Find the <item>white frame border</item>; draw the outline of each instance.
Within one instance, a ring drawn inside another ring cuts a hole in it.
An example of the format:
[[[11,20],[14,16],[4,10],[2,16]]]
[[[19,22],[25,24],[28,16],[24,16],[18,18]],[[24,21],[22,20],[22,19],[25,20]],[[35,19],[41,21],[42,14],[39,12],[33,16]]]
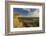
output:
[[[26,5],[28,6],[24,5],[26,6],[20,5],[10,5],[10,32],[21,31],[31,31],[42,30],[42,6],[32,6]],[[13,21],[13,8],[39,8],[40,9],[39,18],[40,16],[39,20],[40,24],[39,22],[40,26],[41,27],[35,27],[23,28],[13,28],[13,23],[12,25]]]

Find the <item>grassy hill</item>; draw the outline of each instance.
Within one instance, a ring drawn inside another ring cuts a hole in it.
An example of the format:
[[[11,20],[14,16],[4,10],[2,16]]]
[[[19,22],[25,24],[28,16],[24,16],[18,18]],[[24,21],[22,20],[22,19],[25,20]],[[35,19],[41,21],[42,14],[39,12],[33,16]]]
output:
[[[18,17],[19,22],[22,22],[22,24],[19,23],[18,27],[35,27],[39,27],[39,17]],[[13,18],[13,20],[14,18],[13,23],[16,24],[15,22],[16,16],[14,16]],[[17,28],[15,24],[14,27],[15,28]],[[17,23],[18,23],[18,22],[17,21]],[[21,26],[19,26],[19,25],[20,25]]]

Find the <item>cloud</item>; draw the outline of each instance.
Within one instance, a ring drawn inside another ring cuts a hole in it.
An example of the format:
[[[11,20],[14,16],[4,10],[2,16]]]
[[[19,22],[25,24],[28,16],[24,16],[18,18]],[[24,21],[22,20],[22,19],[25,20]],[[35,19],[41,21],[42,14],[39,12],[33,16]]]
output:
[[[25,10],[29,12],[28,15],[29,16],[34,17],[38,17],[39,15],[39,9],[35,9],[29,8],[23,8],[23,10]]]
[[[29,12],[31,12],[30,8],[23,8],[23,10],[25,10]]]
[[[34,11],[31,15],[33,17],[39,17],[39,10],[38,9]],[[28,16],[30,16],[29,14]]]

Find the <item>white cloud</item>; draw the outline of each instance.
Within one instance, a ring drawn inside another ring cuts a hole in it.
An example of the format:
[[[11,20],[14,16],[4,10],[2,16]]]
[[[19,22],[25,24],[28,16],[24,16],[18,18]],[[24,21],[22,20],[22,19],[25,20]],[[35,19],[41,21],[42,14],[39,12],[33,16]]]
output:
[[[35,17],[39,17],[39,10],[37,8],[35,11],[31,12],[32,11],[28,8],[29,9],[26,8],[22,8],[30,13],[28,13],[28,16]]]
[[[28,8],[27,10],[27,8],[23,8],[23,10],[25,10],[29,12],[30,12],[32,11]]]
[[[37,10],[33,12],[31,16],[34,17],[39,17],[39,10]]]

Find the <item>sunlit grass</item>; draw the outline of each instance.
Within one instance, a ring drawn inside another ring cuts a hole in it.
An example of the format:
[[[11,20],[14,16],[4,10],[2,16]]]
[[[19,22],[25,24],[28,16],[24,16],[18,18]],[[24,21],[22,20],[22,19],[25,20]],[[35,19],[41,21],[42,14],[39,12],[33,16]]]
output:
[[[13,16],[13,21],[14,27],[23,27],[23,23],[21,22],[20,21],[17,16]]]

